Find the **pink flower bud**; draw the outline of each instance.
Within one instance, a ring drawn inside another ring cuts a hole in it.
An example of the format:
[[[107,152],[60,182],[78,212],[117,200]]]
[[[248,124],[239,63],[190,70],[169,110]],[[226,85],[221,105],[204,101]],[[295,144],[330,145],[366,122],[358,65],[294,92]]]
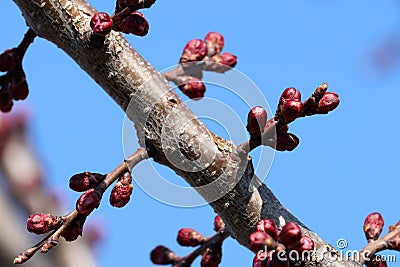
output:
[[[256,231],[256,232],[251,233],[249,238],[250,248],[252,251],[257,252],[261,250],[264,250],[266,246],[270,245],[273,241],[273,238],[268,234],[266,232]]]
[[[201,61],[207,54],[207,46],[205,42],[199,39],[193,39],[186,44],[179,62],[184,63],[196,61]]]
[[[207,248],[205,252],[203,253],[201,263],[200,262],[201,267],[218,267],[221,261],[222,257],[222,251],[221,246],[217,246],[219,247],[211,248]]]
[[[277,135],[276,150],[281,151],[291,151],[295,149],[298,146],[299,142],[299,138],[295,135],[291,133],[288,133],[284,134],[279,134]]]
[[[152,263],[160,265],[165,265],[174,264],[175,260],[178,259],[178,256],[168,248],[163,246],[158,246],[154,249],[153,249],[150,255],[150,256]]]
[[[133,184],[125,185],[117,183],[112,190],[111,194],[110,195],[110,204],[114,207],[122,208],[123,207],[129,202],[133,191]]]
[[[340,101],[338,97],[338,94],[331,92],[326,92],[320,100],[318,104],[318,112],[324,114],[329,112],[333,110],[339,105]]]
[[[215,216],[214,221],[214,228],[213,228],[216,232],[220,231],[220,230],[225,228],[225,224],[220,216],[216,215],[218,216]]]
[[[191,228],[183,228],[179,230],[177,238],[177,242],[182,246],[187,246],[194,247],[200,245],[205,239],[205,237],[203,236],[195,230]]]
[[[108,34],[111,31],[113,24],[112,18],[106,13],[104,12],[100,12],[93,15],[93,16],[90,22],[90,25],[94,33],[98,35],[104,36]]]
[[[73,221],[72,221],[70,225],[69,225],[62,231],[61,235],[66,241],[71,242],[75,240],[80,236],[82,235],[83,227],[84,224],[86,220],[86,216],[78,215],[78,217]]]
[[[45,214],[41,213],[42,214],[31,214],[28,218],[26,224],[27,222],[27,230],[30,232],[37,234],[43,234],[55,229],[60,223],[61,221],[59,217],[56,217],[49,214]]]
[[[95,187],[101,183],[104,180],[105,176],[101,174],[95,173],[86,172],[82,173],[76,174],[71,177],[69,181],[69,187],[73,190],[79,192],[83,192],[90,189]]]
[[[196,100],[198,100],[204,97],[205,91],[206,89],[204,83],[200,80],[194,77],[190,77],[185,83],[178,86],[182,92],[190,98]]]
[[[302,235],[300,227],[295,223],[294,222],[290,222],[286,224],[285,224],[282,229],[279,235],[279,240],[290,249],[294,248],[300,244],[300,242]]]
[[[265,232],[268,234],[276,241],[278,240],[278,230],[276,225],[274,221],[270,219],[262,219],[257,223],[255,227],[255,231],[258,231]]]
[[[144,36],[148,34],[149,28],[149,23],[141,12],[137,11],[133,12],[126,18],[119,25],[123,33],[130,33],[139,36]]]
[[[1,72],[5,72],[10,70],[14,67],[17,62],[18,59],[17,52],[16,48],[12,48],[14,49],[9,49],[5,50],[1,55],[0,53],[0,70]]]
[[[209,32],[206,36],[205,38],[205,42],[207,46],[208,56],[211,57],[215,55],[221,53],[219,52],[223,49],[224,43],[224,38],[220,33],[214,32]]]
[[[365,235],[368,241],[369,240],[374,240],[378,239],[382,231],[384,224],[384,220],[380,213],[376,212],[369,214],[366,218],[364,222],[364,226],[363,227]]]
[[[100,192],[94,189],[89,189],[80,196],[76,203],[76,208],[79,213],[85,216],[89,215],[93,210],[99,207],[102,195]]]
[[[264,108],[260,106],[256,106],[251,109],[248,114],[247,121],[247,129],[250,134],[260,134],[261,132],[264,128],[267,122],[267,114]]]

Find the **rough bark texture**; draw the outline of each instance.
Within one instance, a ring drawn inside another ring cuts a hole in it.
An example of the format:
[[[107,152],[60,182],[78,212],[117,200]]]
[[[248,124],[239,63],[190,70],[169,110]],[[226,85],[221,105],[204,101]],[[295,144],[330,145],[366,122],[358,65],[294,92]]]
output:
[[[253,175],[251,162],[244,151],[240,151],[236,145],[229,141],[219,138],[209,131],[182,102],[164,78],[131,47],[121,34],[112,31],[104,40],[93,42],[89,25],[90,19],[95,10],[83,0],[13,0],[20,8],[29,26],[40,36],[52,42],[65,52],[104,89],[125,112],[135,125],[141,146],[146,147],[154,160],[171,168],[192,186],[208,201],[214,194],[229,189],[227,194],[210,204],[231,228],[235,239],[243,246],[248,246],[248,237],[259,218],[272,218],[281,226],[288,221],[294,221],[303,226],[304,233],[310,236],[315,242],[318,249],[317,259],[305,262],[305,266],[360,266],[352,262],[336,260],[329,261],[329,256],[336,255],[335,249],[305,227],[285,208],[265,185],[261,184]],[[188,166],[182,167],[168,160],[182,157],[194,161]],[[216,181],[212,187],[206,190],[198,187]],[[248,189],[257,187],[256,191]]]

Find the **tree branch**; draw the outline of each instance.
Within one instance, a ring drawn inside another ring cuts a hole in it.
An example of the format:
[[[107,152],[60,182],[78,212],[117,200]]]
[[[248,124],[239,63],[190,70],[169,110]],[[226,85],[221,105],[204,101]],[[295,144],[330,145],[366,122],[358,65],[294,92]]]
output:
[[[106,91],[134,123],[138,135],[140,146],[147,148],[149,156],[159,163],[168,166],[184,179],[201,194],[203,198],[209,201],[218,193],[227,190],[227,194],[210,204],[229,226],[235,239],[244,246],[248,246],[248,238],[259,218],[270,218],[277,222],[278,226],[282,226],[289,221],[293,221],[303,226],[303,233],[314,240],[319,260],[306,262],[306,266],[360,266],[354,263],[338,260],[331,262],[323,257],[338,252],[299,222],[279,201],[266,186],[262,184],[251,171],[252,164],[246,152],[231,142],[223,139],[210,132],[195,116],[171,88],[167,81],[129,45],[122,35],[113,31],[107,35],[103,44],[94,48],[90,42],[91,30],[88,24],[95,10],[83,0],[13,0],[20,8],[28,24],[37,35],[50,41],[64,51]],[[191,159],[201,158],[203,163],[193,165],[191,171],[172,164],[168,159],[183,157]],[[205,190],[203,186],[213,182],[213,186]]]

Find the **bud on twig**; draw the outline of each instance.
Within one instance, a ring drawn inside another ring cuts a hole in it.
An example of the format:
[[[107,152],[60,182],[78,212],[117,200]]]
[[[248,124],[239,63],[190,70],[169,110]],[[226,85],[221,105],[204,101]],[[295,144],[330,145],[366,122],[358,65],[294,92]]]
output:
[[[260,106],[256,106],[251,109],[248,114],[247,121],[247,129],[250,134],[260,134],[261,132],[264,128],[267,122],[267,114],[264,108]]]
[[[204,83],[200,80],[194,77],[186,76],[184,80],[185,80],[185,83],[178,86],[182,92],[190,98],[196,100],[198,100],[204,97],[204,94],[206,89]]]
[[[308,251],[310,251],[314,249],[314,242],[310,237],[306,236],[302,236],[299,244],[295,249],[296,250],[299,252]]]
[[[200,245],[205,239],[206,238],[195,230],[191,228],[181,228],[178,233],[177,240],[178,244],[182,246],[187,246],[194,247]]]
[[[257,252],[260,250],[264,250],[265,248],[265,246],[270,246],[274,241],[272,237],[268,234],[266,232],[262,232],[258,231],[252,233],[249,238],[250,248],[252,251]]]
[[[26,224],[27,222],[27,230],[30,232],[37,234],[43,234],[55,229],[61,222],[61,221],[60,217],[53,216],[49,214],[45,214],[41,213],[42,214],[31,214],[28,218]]]
[[[300,242],[302,235],[300,227],[295,223],[294,222],[290,222],[286,224],[285,224],[282,229],[279,235],[279,240],[290,249],[294,248],[300,244]]]
[[[283,134],[279,134],[277,135],[276,150],[281,151],[291,151],[295,149],[298,146],[299,142],[299,138],[295,135],[291,133],[287,133]]]
[[[220,216],[216,215],[218,216],[215,216],[214,221],[214,231],[218,232],[219,231],[225,228],[225,224]]]
[[[113,23],[112,19],[107,13],[103,12],[99,12],[99,13],[94,14],[90,22],[90,26],[95,34],[103,36],[107,35],[111,30],[113,25]]]
[[[149,23],[141,12],[135,11],[136,12],[132,12],[129,16],[122,20],[122,21],[119,26],[124,33],[130,33],[139,36],[144,36],[148,34],[149,28]]]
[[[5,72],[10,70],[16,65],[17,61],[17,55],[16,48],[12,48],[14,49],[9,49],[5,50],[1,55],[0,53],[0,70],[1,72]]]
[[[99,207],[102,195],[101,192],[98,191],[94,189],[89,189],[80,196],[76,203],[76,210],[81,214],[85,216],[87,216],[95,209]]]
[[[207,45],[208,56],[211,57],[215,55],[220,53],[224,46],[224,38],[220,33],[214,32],[210,32],[206,35],[205,39],[206,47]]]
[[[369,214],[366,218],[364,222],[364,232],[367,239],[368,240],[377,240],[379,237],[382,231],[384,224],[384,220],[380,213],[376,212]]]
[[[79,192],[83,192],[85,191],[93,188],[100,184],[104,179],[105,176],[101,174],[95,173],[86,172],[82,173],[76,174],[71,177],[69,181],[69,187],[73,190]]]
[[[278,240],[278,230],[276,225],[274,221],[270,219],[262,219],[257,223],[255,227],[255,231],[258,231],[265,232],[268,234],[276,241]]]
[[[120,208],[125,206],[130,200],[133,191],[132,178],[131,173],[127,172],[121,177],[120,177],[118,181],[115,185],[110,195],[110,203],[112,206]]]
[[[184,63],[196,61],[201,61],[207,54],[207,46],[205,42],[200,39],[193,39],[186,44],[179,62]]]
[[[77,215],[79,216],[74,220],[62,231],[61,235],[66,241],[71,242],[75,240],[80,236],[82,235],[83,227],[84,224],[86,220],[86,216],[81,215]]]
[[[340,101],[338,97],[338,94],[331,92],[326,92],[320,100],[318,104],[318,111],[321,113],[327,113],[333,110],[339,105]]]
[[[174,264],[175,260],[179,257],[177,255],[168,248],[163,246],[158,246],[154,249],[153,249],[150,255],[151,260],[154,264],[163,265]]]

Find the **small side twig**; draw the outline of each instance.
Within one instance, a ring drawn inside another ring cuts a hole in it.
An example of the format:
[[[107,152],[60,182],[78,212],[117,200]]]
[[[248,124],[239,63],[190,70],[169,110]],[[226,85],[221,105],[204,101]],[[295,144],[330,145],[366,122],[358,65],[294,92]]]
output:
[[[21,253],[14,259],[13,264],[21,264],[29,260],[37,251],[41,250],[42,253],[45,253],[54,246],[56,246],[58,242],[60,236],[67,227],[78,218],[79,214],[80,215],[76,208],[64,216],[62,216],[62,224],[37,244],[34,246]],[[143,160],[148,158],[147,152],[144,148],[140,148],[123,162],[117,166],[114,170],[107,174],[104,179],[95,189],[100,192],[104,192],[115,181],[125,173],[130,171],[136,165]]]

